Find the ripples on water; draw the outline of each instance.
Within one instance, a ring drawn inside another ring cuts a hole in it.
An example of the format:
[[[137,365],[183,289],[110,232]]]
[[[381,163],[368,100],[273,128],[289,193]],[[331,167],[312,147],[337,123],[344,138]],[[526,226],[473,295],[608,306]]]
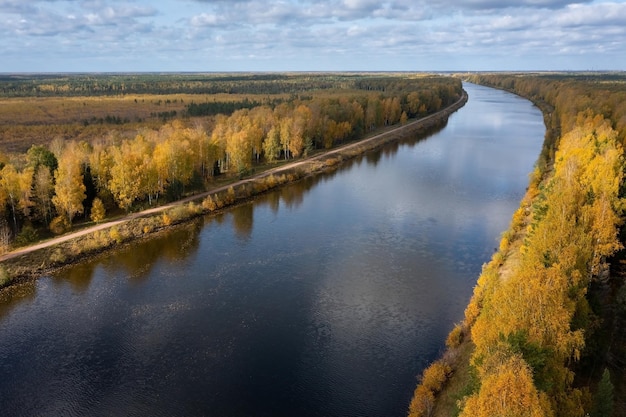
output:
[[[503,92],[469,85],[470,103],[451,117],[446,127],[426,140],[411,140],[362,157],[332,175],[308,179],[217,216],[200,219],[170,233],[7,292],[0,306],[0,407],[5,415],[124,416],[404,416],[418,373],[440,353],[447,333],[461,318],[482,264],[490,257],[521,198],[541,146],[544,131],[541,114],[530,103]]]

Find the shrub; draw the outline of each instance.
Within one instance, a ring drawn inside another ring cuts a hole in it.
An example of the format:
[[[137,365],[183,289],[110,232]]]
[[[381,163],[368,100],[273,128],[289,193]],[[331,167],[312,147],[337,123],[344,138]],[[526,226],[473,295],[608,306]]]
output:
[[[213,211],[217,209],[217,205],[213,198],[209,195],[204,199],[202,203],[202,207],[206,210],[211,211]]]
[[[506,257],[503,252],[499,251],[494,254],[492,260],[497,266],[501,266],[504,262],[506,258]]]
[[[276,177],[272,174],[266,177],[265,177],[264,181],[268,188],[275,188],[278,183],[278,181]]]
[[[23,228],[16,238],[16,243],[19,245],[27,245],[37,241],[39,237],[37,232],[32,226],[28,225]]]
[[[522,227],[523,227],[526,215],[525,210],[526,212],[525,208],[521,207],[514,212],[512,219],[511,226],[511,227],[513,231],[517,232],[521,231]]]
[[[11,235],[11,231],[6,222],[3,219],[0,223],[0,254],[7,253],[10,249]]]
[[[181,218],[187,218],[191,217],[196,216],[202,213],[202,206],[198,204],[192,203],[194,202],[189,202],[188,204],[182,207],[181,214],[184,216]]]
[[[266,183],[265,179],[261,179],[259,180],[254,182],[253,189],[253,193],[255,194],[259,194],[268,190],[269,188],[267,183]]]
[[[408,417],[423,417],[430,416],[432,412],[434,405],[434,396],[433,392],[424,386],[420,384],[415,391],[409,407]]]
[[[90,217],[93,222],[98,223],[104,220],[105,219],[106,211],[103,203],[101,199],[97,197],[93,200]]]
[[[122,243],[123,239],[121,234],[118,228],[116,227],[114,227],[109,230],[109,234],[110,238],[118,244]]]
[[[328,167],[333,167],[339,163],[338,159],[332,158],[330,158],[325,160],[325,165]]]
[[[463,339],[463,331],[461,325],[457,324],[455,326],[449,334],[446,340],[446,346],[451,349],[458,347],[461,343]]]
[[[229,187],[225,196],[225,204],[228,205],[233,204],[236,200],[236,196],[233,186]]]
[[[474,324],[480,313],[480,309],[479,302],[475,299],[478,297],[472,297],[469,303],[464,312],[465,320],[468,326],[472,326]]]
[[[50,223],[49,228],[51,232],[58,235],[67,232],[71,226],[68,220],[65,216],[56,216]]]
[[[422,378],[421,384],[430,390],[434,393],[439,392],[443,387],[451,372],[451,367],[441,361],[436,361],[430,366],[424,370]]]
[[[501,252],[505,252],[509,249],[510,243],[508,237],[504,236],[501,239],[499,246],[499,251]]]
[[[10,283],[12,279],[11,279],[10,275],[6,269],[3,265],[0,265],[0,287],[3,287]]]
[[[53,264],[58,263],[63,263],[66,261],[66,257],[61,248],[56,248],[50,256],[50,260]]]
[[[217,208],[220,209],[223,207],[224,207],[225,204],[219,196],[220,195],[215,194],[213,198],[215,202]]]

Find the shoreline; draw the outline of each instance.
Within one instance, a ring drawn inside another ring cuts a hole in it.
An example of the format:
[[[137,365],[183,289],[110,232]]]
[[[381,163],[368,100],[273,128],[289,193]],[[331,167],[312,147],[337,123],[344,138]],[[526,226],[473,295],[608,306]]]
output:
[[[35,279],[115,248],[123,243],[148,238],[155,233],[168,229],[175,225],[188,221],[199,216],[221,211],[225,208],[248,200],[267,191],[306,177],[334,170],[347,161],[389,143],[411,135],[420,133],[447,121],[449,116],[465,105],[469,97],[464,90],[461,99],[436,113],[395,126],[374,135],[321,153],[310,157],[285,164],[246,178],[161,206],[148,209],[35,244],[8,252],[0,256],[0,290]]]

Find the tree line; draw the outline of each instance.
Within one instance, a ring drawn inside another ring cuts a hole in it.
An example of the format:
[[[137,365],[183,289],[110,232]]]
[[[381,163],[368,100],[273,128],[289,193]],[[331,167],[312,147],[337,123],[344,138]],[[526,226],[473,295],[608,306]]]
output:
[[[590,299],[593,286],[606,287],[610,260],[623,246],[620,236],[624,206],[624,124],[626,120],[626,77],[608,80],[579,75],[478,74],[469,77],[470,81],[505,89],[529,98],[541,106],[548,122],[547,145],[532,175],[528,191],[507,232],[503,234],[499,250],[484,268],[465,313],[465,321],[451,332],[446,344],[454,350],[465,336],[474,344],[470,362],[471,378],[458,404],[461,417],[499,416],[584,417],[610,416],[606,411],[612,407],[606,388],[611,386],[609,373],[605,371],[599,389],[590,384],[593,366],[584,369],[579,366],[582,359],[589,363],[603,363],[598,340],[601,319],[597,304]],[[433,410],[434,398],[451,372],[447,355],[424,374],[409,409],[410,416],[427,416]],[[576,371],[585,373],[585,379],[577,378]],[[613,282],[616,288],[622,287],[624,282]],[[594,377],[600,380],[601,366]]]
[[[108,96],[138,94],[159,94],[163,95],[182,94],[299,94],[305,91],[319,91],[339,88],[345,90],[363,88],[363,80],[371,79],[372,83],[384,86],[394,80],[400,83],[408,81],[412,85],[423,80],[422,86],[426,86],[437,77],[422,75],[418,77],[408,74],[330,73],[326,74],[310,73],[226,74],[216,73],[172,73],[166,74],[152,73],[108,73],[108,74],[10,74],[0,75],[0,97],[51,97]]]
[[[265,104],[236,110],[229,115],[221,114],[211,118],[181,118],[163,124],[158,128],[144,128],[131,138],[109,135],[90,141],[54,140],[47,146],[37,144],[21,155],[0,155],[0,239],[6,249],[12,241],[21,244],[36,240],[39,232],[48,229],[57,234],[69,230],[76,219],[102,221],[108,213],[132,210],[179,198],[190,191],[200,191],[210,186],[215,176],[224,175],[241,176],[250,173],[256,166],[304,156],[317,149],[330,148],[345,141],[355,139],[372,130],[437,111],[461,97],[461,81],[447,78],[404,80],[407,90],[390,93],[365,91],[348,94],[316,94],[310,91],[310,97],[292,99],[272,106]]]

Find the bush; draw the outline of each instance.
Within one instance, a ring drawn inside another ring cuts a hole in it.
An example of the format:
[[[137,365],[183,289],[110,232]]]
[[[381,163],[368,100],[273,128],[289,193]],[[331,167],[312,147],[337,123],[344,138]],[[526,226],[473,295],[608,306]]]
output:
[[[29,226],[25,226],[16,238],[16,243],[19,245],[27,245],[34,242],[38,241],[39,237],[37,232],[32,226],[28,225]]]
[[[106,212],[105,207],[101,199],[97,197],[93,200],[90,217],[93,222],[98,223],[104,220],[106,215]]]
[[[510,246],[510,243],[513,237],[513,234],[509,229],[502,234],[501,242],[500,240],[499,250],[500,252],[505,253],[509,250]]]
[[[449,334],[447,338],[445,343],[448,348],[453,349],[459,346],[463,340],[463,331],[461,325],[457,324],[455,326]]]
[[[506,258],[506,257],[504,253],[499,251],[494,254],[492,260],[498,267],[502,265],[505,262]]]
[[[525,208],[521,207],[517,209],[513,215],[511,223],[511,228],[514,232],[518,232],[522,230],[525,220],[526,215],[525,210]]]
[[[415,391],[409,407],[408,417],[423,417],[430,416],[432,412],[434,405],[434,396],[433,392],[424,386],[419,384]]]
[[[0,287],[4,287],[5,286],[11,282],[11,278],[10,275],[6,269],[3,265],[0,265]]]
[[[268,188],[268,189],[276,187],[276,186],[278,183],[278,181],[276,177],[272,174],[266,177],[265,177],[264,181]]]
[[[114,227],[109,230],[109,234],[110,238],[118,244],[122,243],[123,239],[121,234],[118,228],[116,227]]]
[[[213,211],[217,209],[217,205],[213,198],[209,195],[203,200],[202,205],[203,208],[208,211]]]
[[[213,199],[215,202],[217,208],[219,209],[223,208],[225,204],[219,196],[220,195],[215,194],[213,198]]]
[[[233,204],[236,200],[236,195],[233,187],[232,186],[228,188],[228,189],[224,199],[226,205],[228,205]]]
[[[451,367],[441,361],[436,361],[430,366],[424,370],[422,378],[421,384],[430,390],[434,393],[436,393],[440,391],[447,380],[451,372]]]
[[[480,307],[479,302],[476,298],[478,297],[472,297],[469,303],[464,312],[465,320],[468,326],[472,326],[474,324],[480,313]]]
[[[58,235],[66,232],[70,230],[71,226],[68,220],[65,216],[56,216],[50,223],[49,228],[51,232]]]
[[[52,254],[50,256],[50,261],[54,264],[59,263],[63,263],[66,261],[66,257],[61,248],[56,248]]]

